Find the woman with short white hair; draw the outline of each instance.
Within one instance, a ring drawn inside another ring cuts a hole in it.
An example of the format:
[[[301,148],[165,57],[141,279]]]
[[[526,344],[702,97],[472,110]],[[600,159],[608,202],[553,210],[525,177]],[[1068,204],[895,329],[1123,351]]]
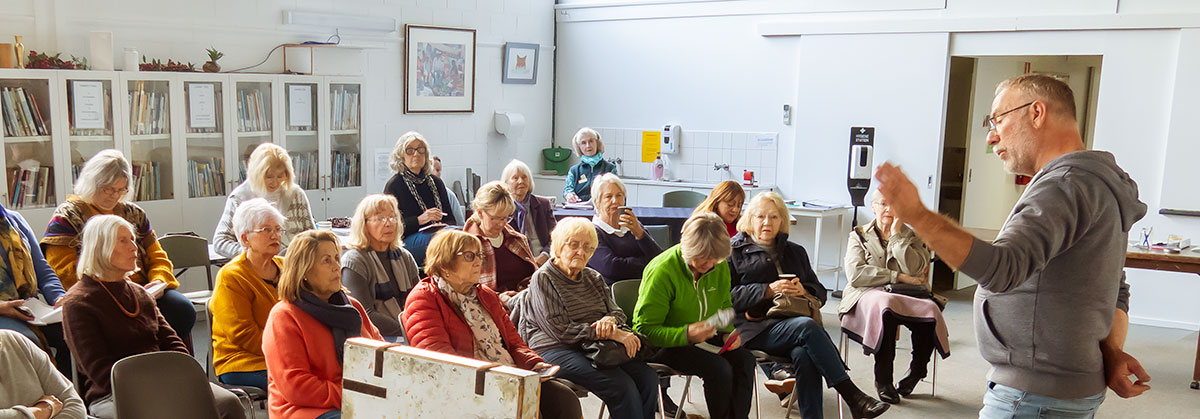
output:
[[[451,207],[448,192],[442,180],[433,174],[430,148],[427,140],[419,132],[411,131],[402,135],[397,141],[391,154],[389,167],[396,172],[384,187],[384,193],[395,196],[403,221],[403,228],[402,240],[419,265],[423,265],[427,246],[434,233],[440,229],[439,224],[452,225],[458,224]]]
[[[616,170],[616,165],[603,159],[604,146],[599,133],[592,128],[583,127],[573,136],[572,141],[574,150],[580,157],[580,162],[571,167],[567,175],[563,193],[565,199],[571,203],[591,200],[591,184],[596,177]]]
[[[278,300],[276,285],[283,265],[283,258],[278,255],[283,245],[282,241],[285,219],[277,209],[263,198],[254,198],[239,205],[233,219],[233,229],[244,251],[222,267],[217,275],[216,286],[209,304],[212,317],[213,364],[218,378],[222,383],[267,389],[267,376],[265,356],[262,350],[262,335],[271,309]]]
[[[553,215],[553,207],[548,199],[533,194],[534,183],[530,169],[524,162],[514,159],[508,163],[502,172],[501,177],[504,187],[508,190],[516,204],[516,210],[509,224],[519,232],[527,237],[531,249],[535,254],[535,264],[541,266],[550,256],[551,231],[555,229],[556,221]]]
[[[400,233],[404,227],[394,197],[384,194],[372,194],[364,198],[357,207],[351,221],[350,249],[346,250],[341,259],[342,270],[341,275],[342,283],[364,307],[371,320],[385,338],[391,341],[398,341],[405,334],[399,318],[408,293],[420,279],[414,256],[401,246]]]
[[[627,202],[626,190],[622,181],[615,175],[608,173],[596,178],[592,185],[592,202],[596,211],[592,220],[599,239],[599,244],[594,255],[589,262],[589,266],[601,273],[608,286],[622,280],[642,278],[643,271],[649,261],[662,252],[660,245],[646,232],[645,228],[631,210],[622,210]]]
[[[145,211],[131,201],[132,171],[130,163],[120,151],[111,149],[99,152],[85,163],[75,184],[74,195],[68,195],[66,200],[57,207],[40,242],[47,261],[57,274],[63,286],[68,290],[79,281],[81,270],[76,270],[81,258],[82,244],[80,234],[90,219],[102,215],[116,215],[133,226],[137,248],[136,268],[128,279],[134,283],[150,289],[157,283],[165,284],[155,296],[158,308],[171,326],[190,346],[190,333],[196,318],[195,310],[191,302],[177,290],[179,284],[173,273],[173,265],[159,243]]]
[[[64,296],[63,315],[64,334],[79,369],[88,379],[84,384],[84,396],[90,415],[101,418],[115,418],[115,406],[110,374],[116,362],[129,356],[160,351],[189,352],[180,337],[159,312],[152,297],[141,287],[127,279],[139,271],[140,251],[135,225],[116,215],[97,215],[89,220],[81,232],[78,265],[79,280]],[[244,412],[237,396],[213,383],[211,389],[221,418],[243,418]]]
[[[243,247],[238,236],[233,230],[233,218],[239,205],[254,198],[264,198],[278,210],[285,218],[281,252],[285,251],[292,238],[301,232],[314,229],[315,225],[307,196],[302,188],[295,183],[295,177],[290,155],[281,147],[272,143],[263,143],[255,148],[248,159],[246,180],[235,188],[228,196],[224,210],[214,233],[213,244],[214,250],[219,254],[226,257],[233,257],[243,252]]]

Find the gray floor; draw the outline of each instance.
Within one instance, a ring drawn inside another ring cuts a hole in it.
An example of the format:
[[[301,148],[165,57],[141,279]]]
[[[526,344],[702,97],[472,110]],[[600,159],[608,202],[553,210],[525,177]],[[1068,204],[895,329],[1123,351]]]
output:
[[[1196,352],[1197,332],[1133,325],[1125,349],[1142,363],[1153,378],[1151,382],[1152,390],[1141,396],[1131,399],[1122,399],[1110,392],[1099,413],[1099,418],[1155,418],[1200,417],[1200,390],[1188,389]],[[928,380],[917,387],[914,397],[894,406],[881,417],[931,419],[976,417],[982,402],[987,366],[977,351],[971,321],[971,299],[973,287],[949,294],[951,301],[945,312],[950,334],[952,355],[937,364],[937,396],[930,396],[932,387]],[[864,356],[860,348],[851,341],[849,365],[851,378],[865,391],[874,394],[871,358]],[[785,412],[774,395],[767,392],[759,385],[762,418],[783,418]],[[693,382],[685,412],[705,415],[701,382]],[[825,327],[836,343],[839,329],[834,307],[835,299],[825,309]],[[897,378],[902,377],[907,367],[909,342],[905,335],[899,344],[897,359]],[[600,400],[593,396],[581,400],[586,418],[595,418],[601,406]],[[825,418],[838,417],[835,392],[827,390],[825,400]],[[193,332],[195,342],[207,342],[208,326],[201,316]],[[673,398],[678,402],[684,384],[682,379],[676,379],[671,389]],[[207,345],[197,344],[198,357],[203,360]],[[261,411],[258,417],[267,417]]]

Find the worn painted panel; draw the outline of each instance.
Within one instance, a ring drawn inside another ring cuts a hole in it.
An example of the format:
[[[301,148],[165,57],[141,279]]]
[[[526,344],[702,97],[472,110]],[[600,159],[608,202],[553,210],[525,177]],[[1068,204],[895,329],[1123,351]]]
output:
[[[377,349],[385,347],[388,343],[353,337],[346,344],[344,367],[343,416],[349,419],[440,417],[453,418],[536,418],[539,404],[540,381],[538,373],[511,367],[496,367],[485,372],[482,396],[476,395],[476,368],[488,363],[480,361],[406,346],[387,347],[383,357],[382,377],[375,377]]]

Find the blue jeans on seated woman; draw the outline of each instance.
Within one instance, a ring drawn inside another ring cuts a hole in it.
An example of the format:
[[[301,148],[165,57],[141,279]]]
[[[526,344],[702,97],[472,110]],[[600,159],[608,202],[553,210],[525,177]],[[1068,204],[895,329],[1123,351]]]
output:
[[[190,334],[196,320],[196,315],[195,308],[191,301],[180,292],[178,290],[168,289],[163,294],[156,302],[159,310],[167,322],[181,339],[189,343],[190,350],[191,335]]]
[[[1107,390],[1093,396],[1077,399],[1059,399],[1032,394],[989,381],[987,391],[984,398],[984,407],[980,410],[979,419],[1020,418],[1032,417],[1054,419],[1089,419],[1093,417],[1105,398]]]
[[[802,417],[807,419],[823,417],[823,402],[821,383],[822,376],[829,387],[850,379],[836,347],[827,333],[815,320],[807,317],[795,317],[780,321],[745,344],[747,348],[758,350],[777,356],[792,358],[796,381],[798,402]]]
[[[315,418],[316,419],[341,419],[342,415],[341,410],[330,410]]]
[[[405,248],[411,253],[418,267],[423,267],[426,255],[427,248],[434,234],[442,229],[430,229],[432,230],[420,231],[412,234],[402,240]]]
[[[596,369],[581,351],[569,349],[550,349],[539,353],[547,362],[561,366],[557,376],[571,381],[596,394],[603,401],[610,411],[613,418],[654,418],[657,405],[659,379],[656,372],[645,363],[638,361],[631,361],[614,368]]]
[[[266,391],[268,388],[268,378],[266,369],[259,371],[231,372],[218,375],[219,382],[230,385],[256,387]]]

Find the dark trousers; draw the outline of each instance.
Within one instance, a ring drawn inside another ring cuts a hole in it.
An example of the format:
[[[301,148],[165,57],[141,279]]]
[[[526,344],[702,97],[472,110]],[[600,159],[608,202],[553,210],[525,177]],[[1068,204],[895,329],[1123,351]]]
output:
[[[933,353],[936,338],[935,331],[935,323],[931,322],[902,319],[889,311],[883,314],[883,327],[884,333],[874,355],[875,362],[874,369],[876,382],[887,383],[893,382],[893,367],[898,326],[903,325],[910,328],[913,347],[910,368],[914,376],[924,377],[927,373],[927,366]]]
[[[655,361],[669,366],[685,374],[698,376],[703,381],[706,405],[711,419],[747,418],[751,407],[754,381],[755,358],[747,349],[740,348],[718,355],[690,346],[665,348],[657,357]]]
[[[598,369],[592,366],[591,362],[581,351],[568,349],[551,349],[539,353],[547,362],[561,366],[558,375],[586,388],[603,400],[614,418],[654,418],[657,405],[659,379],[656,372],[645,363],[640,361],[631,361],[614,368]]]
[[[191,337],[190,333],[196,321],[196,315],[195,308],[189,299],[177,290],[170,289],[163,292],[163,294],[156,302],[157,307],[167,322],[176,333],[185,343],[190,351],[192,351]]]
[[[541,383],[541,389],[539,411],[541,419],[578,419],[582,417],[582,410],[576,394],[566,385],[554,380],[549,380]]]
[[[821,418],[823,414],[823,396],[822,377],[829,387],[850,379],[836,347],[827,333],[815,320],[807,317],[794,317],[779,321],[746,343],[746,347],[766,352],[772,355],[792,358],[797,388],[797,402],[803,418]]]

